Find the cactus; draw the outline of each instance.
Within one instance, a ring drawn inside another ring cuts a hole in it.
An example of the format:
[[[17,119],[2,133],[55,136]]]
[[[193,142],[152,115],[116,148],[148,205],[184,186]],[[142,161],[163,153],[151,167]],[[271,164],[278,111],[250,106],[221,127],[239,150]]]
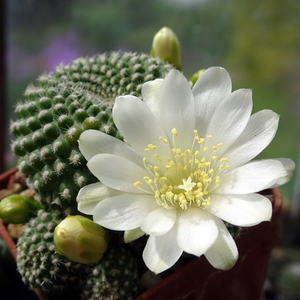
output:
[[[84,273],[84,269],[86,266],[79,263],[75,263],[54,252],[56,247],[53,241],[53,233],[56,226],[62,219],[60,214],[58,211],[46,212],[43,210],[39,210],[36,218],[30,220],[23,235],[19,238],[17,246],[17,266],[24,282],[32,288],[40,288],[49,293],[59,292],[67,288],[70,282],[79,281],[81,273]]]
[[[82,288],[81,299],[86,300],[129,300],[134,299],[138,291],[136,283],[139,277],[138,268],[132,254],[128,250],[123,247],[116,247],[105,253],[100,263],[91,267],[85,283]]]
[[[27,182],[28,186],[36,190],[36,199],[50,209],[62,209],[66,214],[77,214],[76,203],[75,199],[80,188],[88,184],[96,182],[96,178],[90,173],[86,166],[86,161],[78,149],[77,140],[82,132],[87,129],[97,129],[116,137],[122,138],[113,123],[111,112],[115,97],[125,94],[140,95],[142,83],[163,76],[170,70],[171,66],[163,63],[158,59],[145,54],[123,53],[114,52],[87,58],[79,58],[69,65],[65,66],[61,65],[57,67],[54,73],[43,75],[39,77],[37,86],[30,85],[25,92],[25,100],[17,104],[16,111],[18,119],[11,123],[11,131],[17,138],[12,144],[12,148],[15,154],[20,156],[19,167],[22,172],[28,175]]]
[[[17,262],[18,268],[24,282],[32,288],[38,287],[49,293],[66,291],[70,282],[74,286],[84,282],[84,290],[81,294],[82,299],[98,299],[98,294],[105,299],[129,299],[135,292],[137,277],[137,265],[129,250],[110,248],[99,262],[92,267],[73,262],[55,252],[56,247],[53,240],[53,233],[57,224],[70,214],[78,214],[76,199],[77,193],[83,186],[97,181],[86,166],[86,162],[79,150],[77,140],[83,131],[89,129],[98,129],[115,137],[123,139],[112,121],[112,109],[116,96],[127,94],[141,96],[141,86],[144,82],[165,76],[172,67],[146,54],[123,53],[115,52],[87,58],[80,58],[68,65],[59,65],[53,73],[40,76],[36,85],[29,85],[24,94],[25,99],[19,102],[16,107],[17,120],[11,122],[11,131],[16,137],[12,144],[13,152],[19,156],[19,169],[27,175],[27,185],[35,191],[35,199],[43,205],[37,216],[29,221],[24,235],[19,239],[17,247],[18,251]],[[84,278],[90,269],[88,280]]]
[[[105,253],[102,259],[96,264],[89,265],[73,262],[61,255],[55,252],[56,248],[53,239],[54,231],[56,227],[62,220],[61,213],[58,211],[47,212],[43,210],[39,210],[36,218],[30,220],[23,235],[19,238],[17,246],[17,266],[23,280],[31,289],[40,288],[49,294],[65,293],[75,288],[80,294],[80,299],[108,299],[112,300],[116,299],[132,299],[131,297],[137,293],[137,288],[136,283],[140,275],[137,260],[131,252],[123,246],[116,246]]]

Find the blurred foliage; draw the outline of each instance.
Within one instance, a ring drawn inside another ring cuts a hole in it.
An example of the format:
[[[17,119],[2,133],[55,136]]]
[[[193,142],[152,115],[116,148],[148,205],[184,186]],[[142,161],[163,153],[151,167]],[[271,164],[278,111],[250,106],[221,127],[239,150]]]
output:
[[[179,38],[183,46],[187,72],[190,76],[195,70],[195,65],[200,65],[197,69],[204,68],[220,63],[226,54],[229,44],[230,15],[231,1],[213,0],[191,6],[176,6],[169,2],[158,0],[147,1],[133,0],[88,0],[49,1],[29,0],[25,1],[19,0],[11,0],[9,4],[9,20],[10,27],[9,38],[15,43],[27,50],[37,51],[45,46],[46,42],[54,36],[66,31],[74,31],[81,39],[81,48],[83,55],[106,51],[123,49],[133,51],[149,52],[154,33],[164,26],[172,28]]]
[[[245,1],[233,0],[231,24],[232,29],[230,50],[224,62],[235,75],[233,80],[238,87],[253,87],[254,111],[268,108],[273,110],[281,116],[278,132],[272,143],[259,157],[263,158],[270,157],[290,157],[297,162],[299,154],[300,145],[299,135],[300,137],[299,106],[300,90],[298,86],[300,72],[299,74],[300,24],[299,14],[300,10],[300,2],[296,0],[259,0]],[[296,177],[292,181],[281,189],[287,197],[292,198]],[[297,182],[295,189],[300,189]]]
[[[228,63],[234,68],[239,69],[239,76],[250,84],[263,86],[267,85],[271,85],[283,79],[287,76],[290,79],[294,72],[299,69],[299,59],[300,37],[299,33],[300,25],[300,20],[299,16],[300,8],[300,1],[294,0],[258,0],[244,1],[234,0],[234,5],[232,5],[232,42],[230,54],[228,57]]]
[[[45,1],[31,0],[24,1],[20,0],[12,0],[7,2],[8,15],[7,19],[8,31],[8,42],[16,42],[18,46],[32,51],[39,51],[51,34],[58,34],[66,26],[68,26],[69,20],[67,16],[70,12],[70,8],[75,2],[75,0],[66,0],[62,1],[58,0]]]

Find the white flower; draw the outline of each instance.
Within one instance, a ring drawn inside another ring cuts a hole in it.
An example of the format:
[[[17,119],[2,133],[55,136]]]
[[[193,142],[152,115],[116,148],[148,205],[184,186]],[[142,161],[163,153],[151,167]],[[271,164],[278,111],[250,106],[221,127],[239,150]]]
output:
[[[179,258],[183,251],[198,256],[204,255],[216,269],[230,269],[239,257],[236,245],[222,220],[237,226],[252,226],[271,219],[272,209],[270,200],[255,192],[286,183],[290,178],[295,165],[290,159],[275,159],[250,161],[270,143],[276,132],[279,118],[277,114],[269,110],[264,110],[251,115],[252,105],[251,90],[241,89],[231,93],[231,78],[224,68],[215,67],[205,70],[191,91],[189,83],[179,71],[173,70],[164,78],[145,83],[142,88],[142,100],[133,96],[122,96],[117,98],[113,111],[113,120],[127,143],[122,142],[99,131],[89,130],[82,134],[79,141],[80,150],[88,161],[89,170],[102,182],[89,185],[81,189],[78,198],[78,208],[81,212],[93,215],[94,221],[104,227],[114,230],[125,230],[125,241],[132,241],[144,234],[150,235],[143,253],[144,261],[150,270],[159,273],[171,267]]]

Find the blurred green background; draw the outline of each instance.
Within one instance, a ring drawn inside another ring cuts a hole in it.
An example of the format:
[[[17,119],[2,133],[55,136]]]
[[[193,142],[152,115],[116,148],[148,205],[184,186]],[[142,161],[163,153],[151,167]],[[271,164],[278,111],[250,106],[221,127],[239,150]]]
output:
[[[149,1],[133,0],[53,0],[49,1],[29,0],[9,0],[7,4],[7,67],[8,71],[7,86],[8,116],[13,119],[14,104],[21,98],[25,87],[44,72],[51,72],[60,62],[67,63],[76,58],[106,51],[117,50],[136,51],[149,53],[153,36],[162,26],[168,26],[174,30],[182,44],[184,60],[184,73],[188,77],[198,70],[216,65],[225,67],[232,76],[234,88],[253,88],[254,111],[269,108],[281,115],[280,125],[277,136],[269,147],[259,157],[289,157],[297,162],[299,154],[300,74],[299,70],[300,26],[300,0],[153,0]],[[288,204],[299,198],[299,186],[294,183],[299,181],[296,175],[290,183],[281,188]],[[7,167],[15,165],[15,159],[11,155],[7,145]]]

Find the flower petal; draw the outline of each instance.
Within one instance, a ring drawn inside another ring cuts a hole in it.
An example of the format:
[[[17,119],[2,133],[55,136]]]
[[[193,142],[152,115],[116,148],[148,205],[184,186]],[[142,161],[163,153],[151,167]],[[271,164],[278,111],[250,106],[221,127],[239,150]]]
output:
[[[119,130],[128,144],[132,146],[139,154],[148,158],[148,154],[145,150],[149,144],[157,145],[157,143],[163,144],[159,139],[160,136],[166,139],[166,135],[161,126],[158,120],[153,114],[144,101],[138,98],[133,96],[122,96],[117,98],[113,110],[113,118],[116,125]]]
[[[200,77],[197,81],[192,90],[194,97],[195,102],[196,120],[196,127],[200,136],[204,136],[206,131],[206,127],[210,120],[216,108],[220,103],[223,99],[231,93],[231,79],[228,72],[224,69],[220,67],[213,67],[207,69]]]
[[[182,213],[179,219],[178,224],[178,243],[181,248],[186,252],[198,256],[200,256],[205,253],[210,246],[214,243],[218,235],[218,229],[215,222],[209,214],[202,210],[198,208],[190,207]]]
[[[160,118],[159,101],[159,97],[163,80],[164,79],[155,79],[157,80],[149,81],[147,82],[142,85],[142,98],[144,102],[145,102],[152,112],[158,119]]]
[[[272,213],[272,205],[269,199],[259,194],[233,195],[217,195],[213,194],[211,197],[211,206],[207,207],[206,211],[219,218],[231,224],[238,226],[242,226],[246,227],[256,225],[264,221],[269,221],[271,217]]]
[[[137,228],[129,230],[126,230],[124,233],[124,242],[127,243],[131,242],[139,238],[144,235],[145,235],[145,231],[144,233],[140,228],[140,227]]]
[[[287,173],[286,176],[281,177],[277,179],[277,181],[270,187],[277,187],[282,185],[286,183],[290,180],[293,175],[295,168],[295,162],[288,158],[278,158],[276,159],[272,159],[278,161],[282,164],[285,169]]]
[[[223,143],[222,149],[223,151],[229,147],[239,136],[244,129],[248,122],[251,114],[252,106],[252,94],[250,90],[242,89],[235,91],[231,94],[219,104],[211,118],[205,135],[212,135],[215,144],[219,143]],[[199,128],[196,129],[199,131]]]
[[[176,220],[176,210],[174,209],[166,209],[162,207],[159,208],[153,211],[146,216],[141,224],[141,228],[146,234],[151,235],[162,235],[168,232],[173,226]]]
[[[161,115],[160,120],[171,142],[173,136],[171,132],[174,127],[178,132],[178,136],[176,140],[176,147],[183,149],[186,149],[187,145],[191,145],[194,138],[193,132],[195,128],[195,114],[194,101],[190,85],[182,73],[177,70],[172,69],[165,78],[162,84],[161,89],[159,103],[159,108]]]
[[[281,181],[285,181],[288,174],[281,162],[273,159],[267,159],[261,160],[252,161],[246,164],[232,170],[228,172],[221,176],[221,184],[212,192],[220,194],[244,194],[256,192],[269,188],[273,186]]]
[[[217,219],[216,221],[219,229],[219,235],[217,239],[213,245],[208,249],[204,255],[211,265],[215,268],[223,270],[228,270],[232,268],[235,264],[238,258],[238,250],[234,240],[231,235],[222,221]]]
[[[149,175],[145,168],[140,167],[131,161],[119,156],[111,154],[99,154],[92,157],[89,161],[87,165],[92,174],[98,178],[101,182],[113,189],[114,189],[126,192],[137,193],[153,193],[150,187],[145,183],[139,187],[134,187],[134,183],[143,179],[144,177]]]
[[[79,141],[79,148],[84,157],[89,160],[94,156],[98,154],[105,153],[109,153],[117,155],[128,159],[142,166],[142,157],[136,153],[134,149],[118,139],[102,132],[97,130],[85,130],[80,136]]]
[[[242,133],[238,138],[226,152],[225,156],[229,161],[231,167],[239,166],[249,161],[258,155],[262,150],[266,148],[273,139],[276,133],[278,127],[279,117],[276,113],[270,110],[263,110],[256,113],[251,116],[247,125],[245,129]]]
[[[180,257],[183,251],[181,249],[178,245],[176,237],[177,233],[177,226],[174,226],[169,232],[164,235],[158,236],[150,236],[143,252],[143,258],[145,263],[150,270],[157,274],[162,272],[173,266],[177,261]]]
[[[130,230],[139,227],[144,218],[154,209],[158,206],[157,205],[152,196],[132,194],[127,193],[110,198],[108,198],[98,203],[94,210],[94,222],[100,225],[109,229],[116,230]]]
[[[93,212],[97,204],[101,201],[107,198],[115,196],[121,194],[122,192],[112,189],[101,183],[94,183],[81,188],[77,196],[78,208],[79,211],[85,214],[91,215]]]

